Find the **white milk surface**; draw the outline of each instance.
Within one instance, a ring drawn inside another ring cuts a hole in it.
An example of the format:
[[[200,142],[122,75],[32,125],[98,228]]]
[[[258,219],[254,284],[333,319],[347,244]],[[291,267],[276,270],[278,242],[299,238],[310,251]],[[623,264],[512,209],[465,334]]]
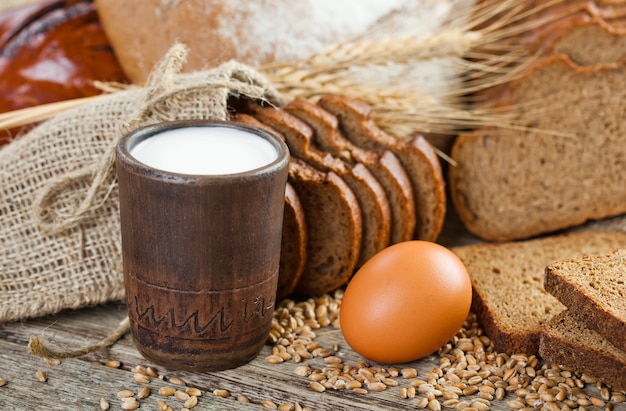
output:
[[[139,161],[149,166],[160,170],[183,174],[198,175],[218,175],[239,173],[255,169],[271,163],[278,157],[278,153],[271,143],[263,138],[251,133],[233,128],[215,126],[217,127],[188,127],[169,130],[159,133],[147,138],[131,148],[130,154]]]

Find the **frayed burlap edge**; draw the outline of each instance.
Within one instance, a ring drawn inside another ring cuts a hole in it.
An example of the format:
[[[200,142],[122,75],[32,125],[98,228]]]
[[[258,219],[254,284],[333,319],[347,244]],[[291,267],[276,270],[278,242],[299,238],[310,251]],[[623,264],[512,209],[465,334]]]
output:
[[[154,70],[149,82],[143,87],[134,87],[92,101],[57,116],[37,127],[21,138],[4,147],[0,153],[5,164],[4,171],[10,178],[0,183],[0,196],[11,200],[9,216],[0,212],[0,222],[13,226],[0,232],[0,243],[14,244],[14,236],[19,236],[24,247],[6,247],[0,257],[0,322],[19,320],[56,313],[64,309],[81,307],[122,299],[124,294],[121,266],[121,240],[117,240],[119,229],[112,230],[106,235],[115,237],[114,244],[102,258],[115,259],[114,272],[108,272],[102,282],[90,281],[89,287],[63,285],[63,292],[52,293],[40,279],[47,276],[46,269],[39,270],[28,278],[22,276],[31,261],[40,262],[37,257],[43,252],[47,252],[46,246],[64,241],[75,250],[72,264],[79,265],[86,238],[90,239],[90,230],[98,230],[101,218],[119,225],[119,216],[116,216],[117,186],[114,169],[115,146],[122,135],[138,127],[159,122],[177,119],[177,112],[185,119],[193,118],[192,104],[203,105],[202,118],[228,120],[228,99],[233,96],[264,101],[275,106],[283,104],[282,98],[267,80],[255,70],[234,60],[209,70],[190,73],[180,73],[187,54],[187,47],[177,43]],[[74,112],[91,106],[92,110],[105,102],[117,101],[124,100],[122,115],[114,119],[115,123],[101,139],[95,154],[88,158],[72,162],[70,168],[54,167],[53,171],[36,169],[37,179],[25,174],[25,165],[37,154],[57,155],[49,141],[62,141],[64,128],[72,124]],[[62,196],[71,197],[72,203],[60,210],[54,200]],[[57,134],[53,140],[45,133],[46,127],[53,128]],[[20,259],[27,267],[18,266],[14,257],[24,252]],[[62,274],[65,281],[72,281],[72,272]],[[24,188],[24,181],[36,181],[31,187]],[[30,149],[34,142],[38,143],[36,149]],[[208,96],[203,101],[199,96]]]

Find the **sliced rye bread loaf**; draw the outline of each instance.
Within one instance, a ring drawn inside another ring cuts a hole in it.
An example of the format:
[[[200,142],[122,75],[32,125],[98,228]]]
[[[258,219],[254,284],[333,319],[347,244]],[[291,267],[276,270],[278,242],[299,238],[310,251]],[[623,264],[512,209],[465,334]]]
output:
[[[610,386],[613,390],[626,390],[626,352],[617,348],[596,332],[588,328],[574,317],[569,308],[550,320],[546,325],[541,334],[539,349],[539,355],[544,359],[587,375]]]
[[[370,258],[389,245],[391,229],[391,213],[389,203],[384,190],[380,183],[363,164],[357,163],[353,166],[329,154],[317,149],[313,144],[313,130],[305,123],[282,109],[258,106],[252,110],[255,118],[276,130],[284,136],[292,156],[299,158],[322,171],[332,171],[345,181],[357,197],[362,214],[363,221],[362,225],[363,235],[357,268],[363,264]]]
[[[297,275],[302,264],[302,270],[293,292],[309,296],[317,296],[333,290],[343,285],[348,281],[356,266],[362,239],[362,216],[356,197],[343,180],[333,173],[323,173],[304,162],[292,157],[289,164],[288,184],[293,187],[303,209],[304,221],[304,232],[297,232],[290,235],[291,231],[283,228],[282,250],[280,267],[282,271],[279,275],[279,282],[289,283],[291,278]],[[281,134],[247,114],[238,113],[231,116],[231,121],[238,122],[265,129],[284,139]],[[306,248],[304,252],[305,260],[301,260],[303,242]],[[306,237],[304,243],[301,237],[304,233]]]
[[[386,133],[377,126],[371,115],[371,107],[363,102],[348,98],[344,96],[327,94],[321,97],[318,101],[318,105],[336,116],[344,136],[357,146],[380,153],[389,150],[397,156],[407,172],[412,185],[417,219],[414,238],[429,241],[435,241],[442,230],[446,209],[446,201],[445,184],[439,160],[434,150],[424,138],[419,136],[409,140],[401,140]]]
[[[451,198],[460,218],[470,231],[483,239],[501,241],[526,238],[581,224],[586,221],[618,215],[626,212],[626,172],[625,162],[626,152],[623,136],[626,131],[623,117],[626,110],[626,64],[624,60],[618,63],[596,66],[576,66],[566,55],[553,55],[542,59],[527,74],[508,85],[508,101],[519,106],[510,113],[515,124],[530,128],[523,130],[485,127],[459,136],[452,147],[451,156],[457,165],[449,168],[449,182]]]
[[[626,233],[616,232],[581,231],[579,232],[524,241],[503,243],[487,243],[458,247],[452,249],[463,262],[467,268],[471,278],[473,290],[472,310],[477,316],[486,333],[490,338],[497,351],[511,353],[538,354],[539,336],[544,324],[551,318],[565,309],[564,305],[546,291],[543,286],[545,267],[553,262],[586,254],[590,255],[605,253],[617,248],[626,241]]]
[[[308,124],[314,131],[314,142],[321,149],[353,165],[360,163],[366,166],[381,184],[389,201],[391,213],[391,230],[390,245],[412,239],[416,222],[414,198],[410,180],[404,168],[396,156],[391,151],[386,150],[380,154],[373,151],[363,149],[353,144],[342,134],[336,117],[316,104],[300,99],[291,102],[284,107],[286,111]]]
[[[626,248],[622,248],[607,254],[595,255],[586,255],[571,259],[562,260],[549,265],[546,269],[544,288],[564,305],[568,307],[574,317],[591,329],[597,332],[615,346],[626,352]],[[621,246],[626,247],[626,242]]]

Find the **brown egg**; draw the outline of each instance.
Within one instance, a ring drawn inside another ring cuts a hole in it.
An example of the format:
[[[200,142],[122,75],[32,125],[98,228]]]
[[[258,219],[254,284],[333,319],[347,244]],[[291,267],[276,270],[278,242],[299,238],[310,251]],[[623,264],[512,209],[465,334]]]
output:
[[[469,312],[472,294],[470,277],[463,263],[452,251],[435,243],[424,241],[408,241],[390,246],[374,256],[361,267],[347,286],[341,305],[340,320],[342,332],[347,342],[357,353],[370,360],[387,364],[413,361],[433,353],[450,340],[461,327]]]

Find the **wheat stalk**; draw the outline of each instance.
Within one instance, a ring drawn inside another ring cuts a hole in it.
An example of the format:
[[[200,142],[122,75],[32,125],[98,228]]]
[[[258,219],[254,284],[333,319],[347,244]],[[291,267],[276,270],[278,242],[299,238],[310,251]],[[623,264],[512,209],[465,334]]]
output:
[[[525,49],[516,48],[512,39],[564,16],[555,13],[540,19],[528,18],[535,13],[561,1],[551,0],[535,8],[527,9],[517,0],[486,0],[478,6],[443,25],[438,31],[426,35],[413,28],[397,29],[392,22],[384,22],[369,34],[339,43],[299,61],[268,64],[258,68],[288,100],[298,98],[313,100],[326,93],[337,93],[365,101],[373,106],[373,116],[383,129],[399,136],[409,136],[419,132],[449,134],[456,134],[460,130],[486,125],[515,128],[506,112],[495,108],[473,111],[467,109],[465,95],[509,82],[519,76],[532,59]],[[61,112],[97,98],[98,96],[56,103],[0,114],[0,128],[8,129],[44,120]],[[452,78],[445,78],[426,92],[413,70],[417,63],[436,61],[453,72]],[[129,86],[100,84],[105,93],[113,93]]]

